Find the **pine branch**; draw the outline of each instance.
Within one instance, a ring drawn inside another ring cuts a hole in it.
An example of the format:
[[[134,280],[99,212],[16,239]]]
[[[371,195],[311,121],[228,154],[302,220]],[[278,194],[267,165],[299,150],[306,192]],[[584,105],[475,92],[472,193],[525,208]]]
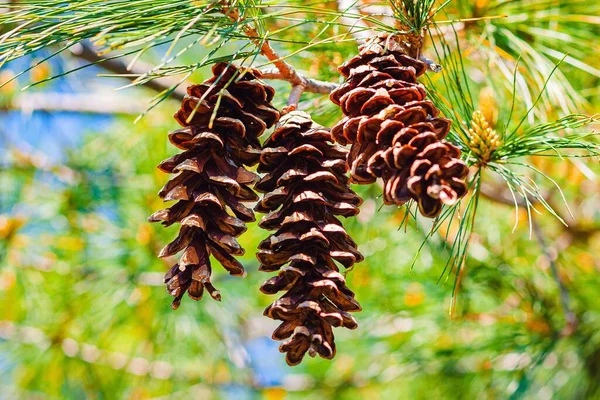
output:
[[[327,82],[309,78],[301,74],[297,74],[301,78],[305,84],[304,91],[312,93],[323,94],[329,94],[338,87],[338,84],[330,82]],[[263,69],[261,71],[263,79],[272,80],[281,80],[290,81],[277,69]]]
[[[131,68],[124,62],[120,59],[107,59],[98,55],[94,47],[84,42],[83,42],[71,48],[71,55],[82,59],[116,74],[121,75],[129,80],[134,81],[152,69],[152,66],[146,65],[138,61]],[[185,88],[181,87],[178,79],[164,78],[154,79],[145,81],[142,85],[159,92],[164,92],[170,90],[175,87],[170,96],[175,99],[181,101],[187,94]]]
[[[134,82],[141,76],[147,73],[153,67],[138,60],[131,68],[125,62],[120,59],[108,59],[98,55],[94,47],[86,43],[81,43],[71,49],[71,54],[75,56],[123,77]],[[176,86],[169,97],[180,101],[185,97],[187,93],[184,87],[191,85],[192,83],[181,85],[177,79],[172,79],[166,77],[144,81],[142,85],[158,92],[164,92]],[[339,86],[334,83],[322,81],[306,77],[304,75],[298,74],[305,84],[303,91],[312,93],[323,94],[328,94]],[[290,81],[277,69],[261,69],[262,79],[271,80],[279,80]]]
[[[531,103],[535,92],[545,85],[548,89],[542,96],[543,107],[536,111],[539,115],[549,119],[553,110],[560,110],[564,113],[578,113],[589,107],[581,91],[581,84],[592,77],[600,77],[600,72],[589,57],[589,51],[597,48],[597,19],[590,17],[598,15],[600,8],[598,1],[584,0],[573,2],[554,2],[551,7],[549,2],[520,0],[509,1],[489,0],[470,7],[448,6],[448,18],[464,21],[464,28],[459,37],[465,47],[474,40],[483,45],[475,47],[471,57],[490,61],[489,72],[483,71],[493,75],[497,83],[509,88],[514,77],[510,71],[517,62],[523,66],[516,71],[518,92],[526,103]],[[545,82],[549,74],[559,60],[584,73],[575,76],[567,69],[557,71],[549,82]]]
[[[308,78],[299,73],[274,50],[270,43],[277,41],[302,44],[308,49],[315,46],[314,42],[294,39],[288,40],[282,34],[263,33],[265,20],[292,22],[291,29],[310,23],[315,25],[349,27],[340,22],[341,18],[367,20],[376,25],[375,30],[390,30],[375,19],[311,6],[301,6],[293,10],[264,11],[269,8],[255,2],[208,1],[204,0],[195,2],[159,0],[150,3],[144,0],[132,0],[128,2],[92,0],[83,3],[77,2],[66,4],[57,0],[50,0],[41,8],[29,3],[18,3],[12,6],[6,14],[0,15],[0,24],[12,29],[0,35],[0,64],[16,59],[53,46],[52,54],[16,75],[14,79],[67,49],[86,40],[92,40],[103,56],[98,55],[94,50],[85,52],[80,56],[94,64],[103,64],[106,69],[131,80],[134,85],[145,85],[164,94],[153,102],[153,106],[167,97],[182,98],[185,94],[184,85],[173,76],[189,76],[201,67],[218,62],[250,59],[261,52],[278,68],[279,74],[264,78],[286,80],[293,86],[304,87],[303,91],[324,94],[328,93],[336,86]],[[133,70],[127,69],[127,62],[116,61],[131,55],[137,58],[150,49],[165,45],[169,47],[161,64],[143,69],[139,61]],[[214,48],[199,61],[192,64],[172,66],[173,62],[198,44],[207,45]],[[258,50],[249,52],[241,50],[231,54],[217,56],[217,51],[230,41],[249,39],[257,46]],[[319,42],[320,46],[341,41],[342,34]],[[121,49],[121,54],[106,56],[102,54]],[[0,87],[9,83],[13,79],[0,83]],[[185,16],[196,16],[190,20]]]
[[[364,44],[369,38],[373,37],[376,33],[372,31],[368,25],[363,21],[365,20],[359,18],[353,19],[345,15],[349,12],[353,15],[360,15],[360,11],[358,5],[361,0],[338,0],[338,9],[342,16],[341,19],[345,25],[350,26],[349,31],[356,40],[359,45]],[[422,54],[419,54],[419,60],[425,63],[430,71],[438,73],[442,70],[441,66]],[[359,29],[354,29],[358,27]]]
[[[268,75],[272,79],[279,79],[287,81],[293,86],[288,101],[288,105],[296,107],[299,102],[301,96],[305,91],[317,93],[328,93],[335,89],[336,85],[312,80],[298,73],[293,66],[280,57],[270,44],[266,38],[262,38],[254,27],[249,24],[243,24],[241,27],[243,31],[248,37],[257,47],[262,55],[266,57],[275,67],[280,73],[276,74],[271,71],[265,76],[266,80]],[[243,20],[238,9],[229,5],[229,1],[223,0],[221,2],[223,14],[229,17],[235,23],[241,23]]]
[[[294,85],[302,84],[303,80],[298,74],[293,67],[277,54],[268,41],[260,36],[256,29],[248,24],[243,24],[242,29],[243,31],[248,37],[259,49],[261,54],[271,61],[280,72],[283,78]],[[229,1],[226,0],[221,2],[223,5],[222,12],[232,20],[232,22],[239,24],[243,21],[238,9],[228,5]]]

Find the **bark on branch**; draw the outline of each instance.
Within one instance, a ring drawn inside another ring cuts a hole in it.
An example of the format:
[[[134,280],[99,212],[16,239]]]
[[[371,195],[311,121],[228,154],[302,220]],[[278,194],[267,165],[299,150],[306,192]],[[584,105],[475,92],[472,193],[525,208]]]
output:
[[[278,79],[288,81],[292,86],[292,90],[288,101],[288,105],[295,107],[298,103],[303,92],[323,93],[330,93],[337,85],[310,79],[298,73],[293,66],[280,57],[270,44],[268,40],[260,36],[256,29],[249,24],[244,24],[240,27],[246,35],[259,49],[260,53],[270,61],[276,68],[278,73],[271,71],[266,71],[263,77],[266,79]],[[238,9],[230,6],[228,1],[221,1],[221,11],[235,23],[242,23],[243,19]]]
[[[304,91],[313,93],[322,94],[329,94],[339,86],[335,83],[322,81],[306,77],[302,75],[298,74],[302,79],[305,85],[304,87]],[[287,80],[283,74],[277,69],[263,69],[261,71],[263,79],[272,80]]]

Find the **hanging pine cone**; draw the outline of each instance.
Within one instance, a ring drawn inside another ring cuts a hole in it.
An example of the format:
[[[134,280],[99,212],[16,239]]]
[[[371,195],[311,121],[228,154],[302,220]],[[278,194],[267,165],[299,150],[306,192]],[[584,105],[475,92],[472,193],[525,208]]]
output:
[[[169,134],[170,142],[184,151],[162,162],[158,167],[164,172],[176,174],[158,194],[165,201],[177,200],[173,206],[155,213],[148,219],[152,222],[162,221],[163,225],[181,224],[178,237],[161,251],[159,257],[167,257],[183,251],[179,263],[175,264],[165,276],[165,283],[170,294],[175,297],[172,304],[173,309],[178,308],[185,291],[193,300],[200,300],[205,288],[216,301],[222,298],[211,282],[211,268],[209,256],[213,255],[231,275],[240,276],[244,274],[244,268],[234,257],[245,253],[235,239],[246,230],[246,222],[256,220],[253,211],[242,204],[257,201],[258,197],[250,186],[259,180],[257,175],[245,169],[243,165],[252,165],[258,162],[261,150],[258,137],[279,120],[279,113],[270,103],[274,95],[274,89],[258,80],[260,73],[255,70],[241,70],[232,65],[221,63],[213,67],[213,76],[202,84],[190,86],[180,109],[175,115],[175,119],[184,127]]]
[[[280,271],[278,276],[272,278],[263,284],[261,291],[268,294],[286,291],[284,295],[265,310],[265,316],[283,321],[273,334],[275,340],[288,340],[280,346],[280,351],[287,353],[286,360],[289,365],[299,365],[307,351],[313,357],[317,354],[330,360],[336,354],[332,328],[341,326],[351,329],[358,327],[356,321],[349,313],[361,309],[338,269],[336,261],[348,268],[363,259],[336,216],[350,217],[357,214],[361,199],[349,188],[345,164],[347,150],[334,144],[329,131],[313,122],[308,114],[294,110],[282,117],[275,131],[265,143],[258,170],[267,174],[256,184],[256,190],[267,194],[255,207],[255,211],[269,214],[260,221],[259,226],[276,232],[260,243],[257,256],[261,264],[260,270],[267,272]]]
[[[358,56],[354,57],[338,69],[347,81],[331,94],[331,101],[340,106],[345,116],[331,131],[333,137],[340,145],[352,144],[347,161],[352,182],[362,184],[374,183],[377,178],[384,178],[384,203],[401,205],[412,199],[416,200],[423,216],[435,217],[441,212],[442,204],[453,205],[468,191],[464,180],[469,170],[461,160],[459,149],[444,140],[450,130],[450,120],[438,117],[439,111],[432,102],[426,100],[426,89],[416,81],[428,68],[424,63],[407,55],[399,38],[391,35],[379,35],[360,47]]]

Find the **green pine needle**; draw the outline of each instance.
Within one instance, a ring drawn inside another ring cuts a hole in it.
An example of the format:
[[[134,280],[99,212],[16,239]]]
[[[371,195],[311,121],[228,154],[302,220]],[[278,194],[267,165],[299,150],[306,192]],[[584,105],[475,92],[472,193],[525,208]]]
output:
[[[572,157],[596,157],[600,155],[599,135],[583,130],[600,120],[597,116],[571,114],[548,123],[540,123],[529,125],[528,116],[534,112],[538,101],[535,100],[527,111],[515,113],[515,100],[520,94],[517,87],[513,86],[512,103],[501,103],[499,114],[508,116],[501,135],[503,142],[492,154],[492,158],[484,165],[479,164],[480,160],[471,153],[469,139],[469,123],[476,108],[470,87],[474,85],[465,68],[458,35],[454,32],[455,43],[450,43],[442,37],[435,45],[435,51],[444,68],[441,78],[434,81],[431,76],[427,76],[429,96],[446,117],[454,121],[448,139],[462,150],[466,163],[477,169],[470,181],[470,194],[455,205],[444,209],[425,238],[415,257],[415,262],[421,250],[442,226],[458,218],[458,229],[452,238],[446,237],[444,243],[451,243],[448,253],[448,261],[441,275],[440,280],[451,271],[456,271],[456,279],[467,257],[470,238],[474,228],[481,187],[483,180],[482,169],[487,168],[505,181],[514,200],[515,208],[526,207],[531,230],[533,212],[539,213],[534,204],[539,204],[562,223],[567,224],[560,215],[546,199],[542,190],[532,177],[542,177],[558,190],[565,204],[566,200],[558,183],[550,177],[523,160],[527,156],[540,155],[563,158]],[[558,69],[560,63],[554,66],[554,71]],[[547,76],[546,85],[551,78]],[[536,98],[541,99],[542,93]]]
[[[433,16],[451,1],[449,0],[445,1],[442,5],[434,9],[437,0],[389,0],[395,17],[400,21],[401,25],[408,27],[416,34],[421,34],[423,30],[427,28],[432,21]]]

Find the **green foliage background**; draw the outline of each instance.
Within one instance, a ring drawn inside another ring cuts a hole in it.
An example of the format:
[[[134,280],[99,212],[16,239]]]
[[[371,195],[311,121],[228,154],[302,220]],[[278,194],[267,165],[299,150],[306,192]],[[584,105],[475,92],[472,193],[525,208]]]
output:
[[[514,129],[513,146],[502,149],[498,165],[520,176],[512,185],[531,188],[532,209],[514,206],[503,175],[491,166],[481,171],[476,216],[465,257],[445,271],[453,250],[466,204],[429,234],[432,223],[421,218],[404,223],[407,210],[382,206],[379,187],[355,187],[365,200],[360,216],[343,222],[367,259],[347,274],[348,283],[363,306],[357,331],[336,330],[337,356],[333,361],[309,359],[293,369],[280,363],[272,365],[287,375],[280,385],[269,387],[257,383],[255,364],[243,346],[251,340],[269,334],[275,323],[263,317],[261,312],[273,299],[257,290],[269,275],[259,272],[253,249],[268,234],[253,225],[239,240],[248,253],[242,259],[249,275],[244,279],[232,278],[216,266],[214,283],[222,291],[224,302],[184,300],[181,308],[174,313],[161,279],[170,262],[157,259],[156,254],[175,234],[176,227],[150,226],[145,218],[163,206],[155,194],[168,178],[154,167],[176,151],[167,141],[167,132],[177,127],[171,116],[179,104],[167,98],[134,125],[135,116],[120,116],[107,131],[86,130],[84,145],[70,152],[63,165],[52,165],[40,154],[7,147],[0,173],[0,351],[8,360],[10,379],[0,379],[0,398],[214,398],[231,397],[230,387],[246,387],[245,396],[270,399],[371,398],[520,398],[543,399],[600,398],[600,279],[600,190],[598,157],[567,158],[598,153],[595,120],[577,116],[577,124],[551,122],[572,113],[592,115],[599,110],[598,42],[600,7],[595,1],[480,1],[452,1],[437,15],[425,53],[445,67],[442,73],[428,75],[426,82],[438,106],[455,121],[453,139],[470,156],[465,136],[473,109],[481,109],[507,141]],[[325,81],[340,81],[335,67],[356,53],[356,43],[344,22],[335,2],[312,4],[291,1],[274,4],[242,2],[252,20],[300,72]],[[257,65],[267,64],[240,34],[212,47],[196,38],[208,30],[200,26],[179,37],[173,48],[188,50],[156,74],[202,80],[209,71],[197,61],[243,54]],[[188,1],[154,3],[157,17],[170,6],[178,13],[139,28],[139,37],[169,24],[169,41],[191,20],[185,11],[199,5]],[[300,106],[328,127],[341,117],[339,111],[322,95],[305,94]],[[116,46],[128,32],[125,25],[122,32],[114,31],[105,43],[121,52],[148,46],[148,42]],[[157,103],[150,91],[135,88],[123,92],[134,101]],[[157,66],[163,59],[164,47],[147,49],[140,58]],[[25,32],[0,46],[4,55],[39,31]],[[388,19],[376,16],[365,19],[374,30],[390,30]],[[8,84],[1,89],[3,104],[11,105],[19,89]],[[285,104],[288,84],[276,81],[278,106]],[[529,213],[541,230],[546,248],[530,232]],[[576,316],[577,328],[567,323],[567,309]],[[282,4],[300,11],[299,15],[286,16]],[[299,38],[324,38],[319,45],[308,44]],[[566,286],[567,307],[559,289],[558,281]],[[27,229],[40,223],[48,224],[50,230]],[[549,129],[527,136],[549,121]],[[135,0],[129,6],[143,7],[147,1]],[[28,2],[51,7],[55,1]],[[364,2],[362,12],[368,12],[375,5]],[[573,213],[569,217],[561,192]],[[553,263],[558,269],[558,279],[552,273]]]

